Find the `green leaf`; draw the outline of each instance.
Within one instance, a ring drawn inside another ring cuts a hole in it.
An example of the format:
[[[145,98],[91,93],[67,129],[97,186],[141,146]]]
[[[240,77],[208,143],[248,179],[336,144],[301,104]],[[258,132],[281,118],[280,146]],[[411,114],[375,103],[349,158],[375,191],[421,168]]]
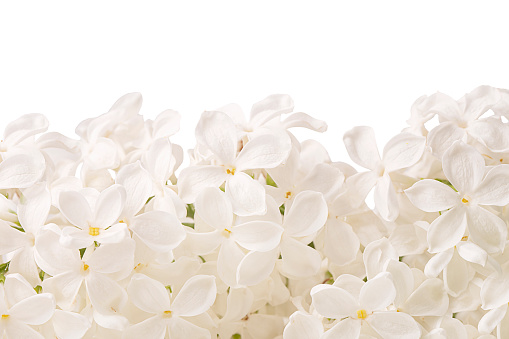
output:
[[[196,224],[193,223],[182,223],[182,225],[189,227],[194,229],[194,225]]]
[[[34,289],[38,295],[39,294],[42,292],[42,286],[40,285],[38,285],[34,287]]]
[[[203,257],[199,255],[198,257],[202,260],[203,263],[207,262],[206,261]]]
[[[148,198],[145,204],[147,204],[156,196],[152,196]]]
[[[186,208],[187,212],[187,217],[190,218],[194,219],[195,212],[195,208],[193,204],[187,204]]]
[[[285,206],[283,203],[279,208],[281,215],[284,215],[285,211]]]
[[[315,249],[315,247],[314,242],[312,242],[308,244],[308,246],[314,249]]]
[[[235,334],[231,336],[233,337],[230,339],[241,339],[241,335],[238,333]]]
[[[83,248],[79,249],[80,254],[80,258],[82,259],[84,254],[86,250],[86,248]]]
[[[170,285],[166,285],[168,286],[165,286],[166,289],[171,293],[172,293],[172,289]]]
[[[45,272],[41,270],[40,269],[39,276],[41,281],[43,281],[45,276]]]
[[[269,174],[267,174],[266,180],[266,184],[270,186],[276,187],[276,188],[278,187],[274,180],[273,180]]]

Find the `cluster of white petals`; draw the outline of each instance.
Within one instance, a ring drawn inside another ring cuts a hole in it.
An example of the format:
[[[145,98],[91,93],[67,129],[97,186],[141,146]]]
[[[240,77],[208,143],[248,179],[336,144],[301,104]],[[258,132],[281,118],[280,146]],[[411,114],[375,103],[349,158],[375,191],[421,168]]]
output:
[[[49,123],[42,114],[27,114],[7,124],[0,146],[0,338],[17,338],[294,339],[414,339],[500,339],[509,338],[509,260],[508,251],[509,195],[509,91],[481,85],[457,101],[442,93],[420,97],[412,107],[408,126],[379,152],[373,128],[361,126],[348,130],[343,139],[350,158],[358,170],[344,162],[333,162],[323,146],[314,140],[298,141],[290,129],[298,127],[324,133],[327,124],[301,112],[294,112],[293,100],[287,95],[272,95],[253,105],[248,119],[234,103],[202,114],[195,131],[196,146],[186,154],[190,164],[183,169],[184,149],[169,140],[180,130],[180,115],[172,110],[163,111],[152,121],[139,114],[142,100],[137,92],[121,97],[107,113],[81,122],[76,129],[78,140],[48,130]]]

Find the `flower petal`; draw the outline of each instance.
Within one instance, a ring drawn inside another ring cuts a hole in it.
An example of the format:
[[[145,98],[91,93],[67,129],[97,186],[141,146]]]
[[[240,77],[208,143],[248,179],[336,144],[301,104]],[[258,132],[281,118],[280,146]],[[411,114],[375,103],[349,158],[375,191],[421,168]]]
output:
[[[168,294],[164,285],[157,280],[147,277],[146,275],[137,273],[133,275],[127,287],[127,291],[130,299],[137,307],[145,312],[152,314],[161,313],[170,309],[170,300]]]
[[[325,334],[319,338],[322,339],[344,339],[359,338],[361,330],[361,326],[362,322],[356,319],[346,318],[340,322],[324,333]]]
[[[154,316],[134,325],[130,326],[123,331],[122,338],[125,339],[154,338],[155,339],[164,339],[166,332],[166,324],[162,318],[158,316]]]
[[[318,339],[322,335],[324,331],[323,326],[320,320],[315,316],[306,314],[300,311],[297,311],[290,316],[289,321],[284,330],[283,335],[283,339]]]
[[[324,255],[335,264],[340,265],[345,265],[354,261],[359,250],[360,246],[360,241],[350,225],[338,219],[334,218],[328,220],[325,227],[324,248]]]
[[[381,161],[377,146],[373,129],[371,127],[363,126],[357,126],[345,133],[343,140],[349,155],[352,160],[359,165],[370,170],[374,170]]]
[[[52,317],[55,310],[56,304],[54,296],[49,293],[44,293],[40,294],[34,295],[22,300],[11,307],[10,312],[11,317],[26,324],[33,325],[40,325],[48,321]]]
[[[301,112],[297,112],[292,114],[282,121],[283,125],[286,129],[296,127],[301,127],[309,129],[321,133],[327,131],[327,123],[324,121],[316,119],[305,113]]]
[[[211,336],[209,331],[179,317],[172,318],[168,328],[170,334],[170,338],[175,339],[186,339],[190,338],[197,339],[210,339]]]
[[[128,239],[122,242],[113,244],[104,244],[94,250],[90,257],[86,262],[92,271],[106,274],[114,273],[127,270],[132,271],[130,270],[134,265],[134,261],[135,241],[131,239]]]
[[[57,304],[61,309],[65,310],[69,310],[75,306],[76,302],[76,297],[83,282],[83,278],[79,272],[67,272],[45,279],[42,283],[43,290],[50,293],[54,295]]]
[[[403,311],[413,316],[440,316],[445,315],[449,306],[449,298],[444,288],[444,284],[442,280],[437,278],[432,278],[424,281],[409,297],[401,307]]]
[[[390,172],[414,165],[421,157],[424,151],[426,144],[426,137],[417,136],[406,132],[403,132],[390,139],[384,148],[383,153],[383,160],[386,171]]]
[[[45,169],[44,162],[44,158],[41,156],[33,156],[22,154],[16,154],[0,162],[0,189],[21,188],[29,187],[36,183],[43,174]]]
[[[320,253],[314,249],[302,243],[291,237],[283,237],[281,244],[281,253],[283,260],[281,271],[285,276],[301,278],[311,276],[318,273],[322,259]]]
[[[430,131],[427,137],[428,144],[432,149],[433,155],[441,159],[447,150],[455,141],[460,140],[466,141],[467,134],[465,130],[459,127],[458,127],[456,123],[450,121],[446,121],[437,126]]]
[[[379,178],[375,187],[374,196],[375,208],[383,219],[387,221],[394,221],[398,217],[399,213],[399,206],[395,190],[392,182],[388,173],[386,171],[383,176],[384,177]]]
[[[335,286],[329,285],[321,284],[313,287],[310,292],[312,299],[312,303],[317,312],[321,315],[328,318],[338,319],[349,316],[355,315],[356,311],[360,309],[360,307],[358,303],[351,294],[344,290]]]
[[[128,298],[126,291],[116,282],[110,278],[102,274],[91,271],[85,279],[86,290],[92,306],[100,313],[104,313],[106,314],[111,313],[112,307],[114,311],[119,311],[120,308],[124,306]]]
[[[172,312],[179,316],[195,316],[206,312],[213,304],[216,298],[217,290],[214,276],[208,275],[196,275],[186,281],[186,282],[173,301],[171,307]]]
[[[292,98],[286,94],[274,94],[268,96],[262,100],[253,104],[250,114],[250,122],[255,126],[259,126],[282,114],[284,114],[292,112],[294,105]]]
[[[251,286],[256,285],[269,277],[273,270],[279,255],[279,249],[273,249],[275,250],[264,252],[249,252],[242,260],[239,265],[237,273],[237,280],[240,285]]]
[[[421,332],[415,320],[409,315],[402,312],[376,312],[367,318],[368,322],[374,330],[380,334],[383,338],[400,339],[416,339],[420,338]]]
[[[25,233],[17,230],[12,227],[6,222],[0,219],[0,256],[11,252],[19,248],[26,246],[30,244],[29,240]]]
[[[255,137],[246,143],[234,162],[237,170],[241,171],[249,169],[272,168],[276,167],[284,162],[288,157],[291,150],[291,141],[286,133],[279,133],[277,134],[263,134]]]
[[[429,246],[429,253],[435,253],[444,251],[455,246],[461,239],[464,236],[467,224],[466,211],[462,206],[456,206],[451,209],[440,216],[432,222],[429,228],[427,238]]]
[[[126,194],[126,198],[122,215],[129,217],[133,216],[141,210],[152,193],[153,184],[148,172],[142,167],[139,161],[126,165],[122,167],[116,176],[116,183],[121,185],[125,188]]]
[[[93,216],[90,206],[84,196],[78,192],[74,191],[66,191],[60,193],[59,198],[59,206],[60,210],[67,220],[73,224],[83,229],[88,229],[89,224],[92,220]]]
[[[223,282],[229,286],[237,286],[237,273],[238,267],[240,263],[244,256],[244,252],[240,248],[233,239],[226,239],[222,244],[219,250],[217,261],[217,271],[220,278]]]
[[[254,296],[252,292],[249,288],[243,287],[239,287],[235,288],[230,288],[227,298],[227,302],[226,311],[225,315],[221,319],[222,322],[231,321],[236,321],[245,317],[249,312],[252,306],[253,306]]]
[[[296,195],[289,211],[285,213],[283,228],[285,228],[286,234],[295,237],[302,237],[310,235],[316,232],[322,228],[327,220],[328,212],[327,204],[322,194],[318,192],[308,191],[303,191]]]
[[[207,111],[203,112],[195,130],[197,142],[209,148],[218,158],[224,165],[228,165],[232,164],[236,154],[237,144],[236,128],[231,118],[223,112],[215,111]]]
[[[486,251],[481,248],[477,245],[471,242],[467,242],[461,241],[456,246],[457,251],[462,258],[470,262],[478,264],[482,266],[486,265],[488,259],[488,255]]]
[[[507,312],[508,307],[507,302],[501,306],[493,309],[486,313],[479,321],[478,325],[478,329],[480,333],[485,333],[487,334],[492,332],[500,323],[505,316]]]
[[[47,130],[49,125],[49,122],[45,116],[36,112],[31,114],[26,114],[11,122],[6,126],[4,133],[4,138],[5,142],[12,146],[16,145],[29,137],[43,132]]]
[[[78,313],[70,312],[59,310],[55,310],[54,317],[53,315],[52,321],[55,333],[59,338],[67,339],[74,338],[79,338],[83,337],[92,324],[90,320],[83,315]]]
[[[4,326],[5,330],[6,338],[19,338],[40,339],[44,339],[44,337],[38,332],[23,322],[12,319],[5,327]],[[3,325],[1,328],[2,329]]]
[[[366,268],[366,272],[368,280],[372,279],[379,273],[384,271],[387,264],[389,260],[399,260],[398,254],[390,243],[387,238],[383,238],[372,242],[365,247],[363,254],[363,261]]]
[[[475,198],[479,204],[486,205],[504,206],[509,204],[509,164],[503,164],[494,167],[487,173],[484,179],[475,192]]]
[[[179,195],[185,203],[190,203],[194,202],[198,194],[206,187],[218,187],[227,179],[228,175],[223,167],[221,166],[203,165],[205,166],[191,166],[184,169],[180,172],[177,184]]]
[[[166,252],[175,248],[184,240],[186,233],[180,221],[172,214],[162,211],[150,211],[135,217],[130,227],[133,232],[137,234],[144,243],[153,250],[161,252]]]
[[[202,190],[196,199],[195,206],[196,213],[199,215],[201,219],[211,226],[221,231],[232,226],[233,216],[232,205],[225,194],[218,187],[207,187]]]
[[[396,296],[396,290],[390,274],[391,273],[385,272],[380,273],[372,279],[368,280],[364,286],[361,289],[359,297],[359,301],[361,308],[365,309],[369,314],[370,312],[384,309],[393,302]]]
[[[444,268],[443,275],[443,279],[446,290],[454,297],[465,291],[468,286],[471,277],[470,274],[470,270],[467,262],[462,259],[456,251],[455,251],[448,265]]]
[[[23,191],[23,196],[18,207],[18,218],[24,230],[33,234],[36,234],[40,227],[45,223],[48,216],[51,205],[51,196],[45,184],[37,184]]]
[[[225,190],[227,196],[232,204],[233,212],[239,216],[260,215],[266,213],[265,190],[261,184],[243,172],[238,172],[227,180]]]
[[[95,217],[94,224],[96,227],[105,228],[112,225],[117,220],[121,213],[123,209],[126,196],[125,190],[123,186],[116,184],[109,187],[102,192],[99,196],[96,202],[95,209]]]
[[[413,186],[404,191],[406,195],[412,203],[414,205],[418,208],[426,212],[433,212],[444,211],[451,208],[460,202],[458,193],[448,186],[436,180],[429,179],[425,179],[415,183]]]
[[[144,167],[149,171],[153,178],[155,182],[160,183],[166,183],[171,173],[173,165],[174,160],[172,154],[172,146],[167,138],[162,138],[154,141],[146,153],[144,153],[142,160]]]
[[[430,278],[434,278],[438,276],[445,268],[450,261],[454,253],[454,249],[450,247],[450,249],[440,252],[435,255],[429,260],[424,269],[425,275]]]
[[[467,217],[468,229],[470,234],[471,240],[489,253],[497,252],[504,249],[507,236],[507,226],[505,222],[497,216],[483,208],[478,206],[473,206],[467,209]]]
[[[460,141],[456,141],[452,145],[444,154],[442,161],[443,171],[447,178],[458,191],[463,194],[473,194],[481,182],[484,175],[485,165],[484,159],[478,151],[471,146]]]

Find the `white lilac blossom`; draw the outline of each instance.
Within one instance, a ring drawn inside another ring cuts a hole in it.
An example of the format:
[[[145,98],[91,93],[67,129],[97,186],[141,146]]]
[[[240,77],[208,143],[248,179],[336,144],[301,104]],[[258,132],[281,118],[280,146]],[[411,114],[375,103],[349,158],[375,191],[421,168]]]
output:
[[[195,130],[196,146],[185,154],[183,148],[171,140],[180,130],[180,113],[165,109],[151,121],[140,114],[142,98],[137,92],[124,95],[105,113],[85,120],[76,127],[77,139],[55,132],[47,132],[50,122],[41,114],[28,114],[6,124],[0,144],[0,338],[91,338],[319,339],[415,339],[509,339],[509,251],[508,246],[509,192],[509,90],[480,86],[458,100],[441,93],[419,97],[410,109],[409,125],[387,143],[381,156],[371,127],[361,126],[348,130],[343,139],[352,163],[368,170],[359,172],[341,159],[331,159],[325,146],[313,140],[298,140],[291,131],[297,127],[325,133],[327,124],[302,112],[294,112],[294,101],[286,94],[273,94],[253,104],[248,119],[239,105],[231,104],[201,113]],[[373,188],[375,206],[371,209],[364,199]]]

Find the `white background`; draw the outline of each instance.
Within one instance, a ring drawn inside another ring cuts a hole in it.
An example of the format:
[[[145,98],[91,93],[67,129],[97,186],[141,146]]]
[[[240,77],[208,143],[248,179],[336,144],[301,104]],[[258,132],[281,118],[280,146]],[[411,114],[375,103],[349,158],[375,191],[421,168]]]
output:
[[[182,1],[178,2],[132,1],[18,1],[0,2],[0,128],[23,113],[42,112],[50,119],[51,129],[74,137],[74,128],[81,120],[106,112],[117,98],[128,92],[141,92],[145,98],[142,113],[151,119],[163,110],[171,107],[183,115],[181,130],[174,140],[186,149],[193,147],[195,125],[202,111],[213,109],[231,102],[239,103],[248,114],[251,104],[272,93],[288,93],[294,98],[296,111],[303,111],[328,122],[329,130],[324,134],[298,132],[300,138],[314,138],[325,144],[334,160],[347,160],[341,135],[358,124],[374,126],[380,146],[404,127],[411,105],[419,96],[440,91],[457,98],[480,84],[509,88],[509,29],[508,8],[501,2],[406,1],[359,1],[355,4],[333,1],[284,2],[280,1]]]

